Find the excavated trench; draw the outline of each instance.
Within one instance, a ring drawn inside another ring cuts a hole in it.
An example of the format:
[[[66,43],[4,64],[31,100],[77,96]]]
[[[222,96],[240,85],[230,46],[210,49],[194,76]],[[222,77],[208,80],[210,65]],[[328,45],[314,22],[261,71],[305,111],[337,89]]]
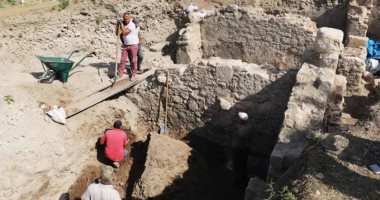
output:
[[[232,171],[226,167],[231,158],[231,140],[234,129],[232,118],[239,111],[247,112],[250,116],[252,139],[248,161],[248,176],[265,180],[267,176],[271,153],[278,139],[278,135],[283,125],[284,116],[300,64],[306,59],[307,50],[312,48],[315,37],[316,23],[307,19],[267,15],[263,13],[259,17],[235,10],[232,14],[227,13],[205,20],[201,24],[189,25],[179,38],[195,38],[203,42],[200,46],[190,44],[183,46],[186,42],[181,43],[177,52],[177,61],[187,61],[192,64],[186,66],[180,65],[169,67],[170,75],[170,94],[168,118],[171,128],[170,137],[179,139],[192,148],[191,154],[187,160],[188,170],[166,187],[160,195],[147,199],[243,199],[245,186],[234,184]],[[161,113],[165,104],[165,73],[159,73],[125,95],[139,107],[144,114],[141,118],[146,124],[148,130],[157,131],[164,117]],[[131,155],[115,172],[113,184],[124,199],[134,199],[132,191],[145,170],[150,140],[149,135],[147,141],[131,143]],[[99,166],[88,165],[68,191],[66,199],[79,199],[87,186],[99,176]],[[221,29],[223,23],[227,27],[232,24],[238,27],[234,29]],[[199,64],[191,63],[193,58],[204,58]],[[230,41],[230,34],[236,34],[237,41]],[[280,42],[271,47],[272,40]],[[110,164],[103,161],[98,157],[99,163]],[[98,155],[101,154],[101,148],[97,147]],[[245,60],[247,63],[231,59]],[[251,34],[259,35],[252,39]],[[292,40],[287,37],[294,34]],[[201,54],[194,56],[194,51]],[[237,23],[236,16],[240,16]],[[229,32],[235,29],[235,33]]]

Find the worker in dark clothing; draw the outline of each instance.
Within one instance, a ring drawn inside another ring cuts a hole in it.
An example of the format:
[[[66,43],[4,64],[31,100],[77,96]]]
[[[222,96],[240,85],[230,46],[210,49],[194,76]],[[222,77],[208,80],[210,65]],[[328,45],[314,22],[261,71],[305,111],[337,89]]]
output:
[[[235,121],[237,126],[236,130],[233,134],[232,146],[233,156],[233,161],[234,179],[237,184],[246,186],[247,182],[247,161],[249,153],[249,147],[251,140],[251,132],[252,128],[249,123],[249,119],[248,114],[243,112],[239,112]]]

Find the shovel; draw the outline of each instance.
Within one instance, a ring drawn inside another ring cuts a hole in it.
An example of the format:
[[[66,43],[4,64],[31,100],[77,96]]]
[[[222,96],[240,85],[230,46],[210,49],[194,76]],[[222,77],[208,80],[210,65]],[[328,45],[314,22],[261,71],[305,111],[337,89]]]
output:
[[[117,37],[116,46],[116,56],[115,65],[114,80],[112,84],[112,86],[115,84],[118,78],[118,57],[120,45],[119,46],[120,39],[119,37],[120,33],[120,29],[119,24],[117,24],[116,31],[116,39]]]
[[[169,133],[170,129],[167,124],[168,105],[169,95],[169,72],[167,69],[166,74],[166,92],[165,109],[165,116],[164,125],[160,127],[160,134],[165,134]]]

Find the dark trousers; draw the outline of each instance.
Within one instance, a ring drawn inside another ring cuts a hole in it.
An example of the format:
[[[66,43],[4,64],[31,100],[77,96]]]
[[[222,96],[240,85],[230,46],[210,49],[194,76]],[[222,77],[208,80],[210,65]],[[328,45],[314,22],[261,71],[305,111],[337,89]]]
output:
[[[245,186],[247,183],[247,163],[249,152],[249,150],[247,149],[237,149],[233,151],[233,162],[234,176],[234,180],[237,184]]]
[[[143,59],[143,55],[144,57],[143,52],[142,45],[140,44],[138,44],[137,60],[137,70],[141,70],[141,66]],[[132,58],[130,55],[129,58],[130,63],[132,63]]]

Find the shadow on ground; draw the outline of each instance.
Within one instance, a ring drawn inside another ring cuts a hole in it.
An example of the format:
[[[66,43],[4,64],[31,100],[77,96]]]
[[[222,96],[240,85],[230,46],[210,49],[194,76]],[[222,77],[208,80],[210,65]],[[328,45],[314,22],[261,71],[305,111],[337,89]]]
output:
[[[189,169],[184,173],[182,177],[177,179],[169,186],[165,188],[161,195],[157,196],[151,199],[170,199],[193,200],[238,200],[244,198],[245,185],[240,184],[235,184],[234,180],[233,171],[227,168],[227,164],[231,158],[231,145],[232,131],[236,129],[232,123],[232,117],[239,111],[247,112],[251,116],[252,130],[252,140],[250,152],[248,159],[249,166],[248,175],[251,177],[259,177],[265,180],[267,171],[269,164],[269,158],[277,139],[280,130],[290,94],[295,81],[296,70],[290,70],[282,76],[282,77],[263,88],[253,95],[249,96],[237,103],[228,111],[223,110],[217,100],[202,114],[202,119],[205,123],[204,126],[195,129],[189,132],[182,140],[193,148],[192,153],[188,160]],[[174,125],[182,122],[169,118],[170,124]],[[129,189],[126,193],[130,194]]]

